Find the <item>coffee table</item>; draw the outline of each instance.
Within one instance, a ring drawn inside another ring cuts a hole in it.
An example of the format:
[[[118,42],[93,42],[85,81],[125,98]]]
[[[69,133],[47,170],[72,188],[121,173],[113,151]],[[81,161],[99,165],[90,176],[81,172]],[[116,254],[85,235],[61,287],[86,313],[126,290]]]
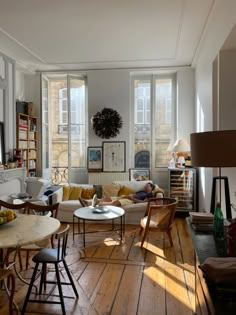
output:
[[[124,231],[124,222],[125,210],[119,207],[107,205],[108,206],[100,206],[92,207],[92,206],[80,208],[74,211],[73,218],[73,241],[74,239],[74,235],[78,234],[82,234],[83,236],[83,244],[85,248],[85,234],[87,233],[98,232],[100,231],[86,231],[85,226],[86,221],[107,221],[111,220],[112,222],[112,228],[109,230],[105,230],[108,231],[114,231],[114,220],[120,218],[120,223],[118,231],[120,231],[120,236],[121,242],[123,241]],[[75,221],[76,217],[78,220],[78,232],[75,232]],[[80,220],[82,220],[83,229],[81,232],[80,227]]]

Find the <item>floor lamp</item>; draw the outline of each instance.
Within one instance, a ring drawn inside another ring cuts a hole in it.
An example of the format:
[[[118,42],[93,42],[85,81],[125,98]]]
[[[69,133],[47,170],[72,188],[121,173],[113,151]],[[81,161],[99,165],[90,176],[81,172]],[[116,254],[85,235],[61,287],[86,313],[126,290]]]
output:
[[[206,132],[194,133],[190,135],[191,157],[192,165],[198,167],[204,167],[219,168],[219,176],[213,178],[210,212],[214,213],[215,206],[216,202],[216,187],[217,181],[219,184],[219,191],[220,203],[221,201],[221,188],[222,180],[224,183],[225,200],[226,212],[226,219],[232,219],[228,177],[224,176],[221,176],[221,167],[236,167],[236,130],[221,130],[219,131],[210,131]]]

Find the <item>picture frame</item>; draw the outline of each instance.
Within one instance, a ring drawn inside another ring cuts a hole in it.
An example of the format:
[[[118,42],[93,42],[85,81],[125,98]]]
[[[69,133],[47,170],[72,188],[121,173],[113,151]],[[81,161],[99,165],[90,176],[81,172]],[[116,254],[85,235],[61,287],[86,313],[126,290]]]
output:
[[[89,146],[87,149],[87,167],[88,171],[102,171],[103,163],[103,148],[100,146]]]
[[[139,181],[150,180],[150,169],[133,168],[129,169],[129,180],[132,181]]]
[[[103,144],[103,172],[125,172],[126,152],[126,142],[124,141],[119,141],[111,142],[105,141],[101,144]]]

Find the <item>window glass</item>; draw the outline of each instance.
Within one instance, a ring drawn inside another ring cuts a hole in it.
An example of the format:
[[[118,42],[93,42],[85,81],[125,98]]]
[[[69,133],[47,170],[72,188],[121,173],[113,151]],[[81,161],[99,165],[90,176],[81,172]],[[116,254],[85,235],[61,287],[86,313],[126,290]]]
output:
[[[173,74],[168,76],[149,76],[146,78],[133,77],[133,91],[134,121],[134,151],[135,167],[164,167],[168,165],[169,156],[168,147],[175,135],[175,121],[174,117],[175,99],[175,78]],[[142,164],[137,157],[142,157]],[[153,157],[152,162],[150,159]]]

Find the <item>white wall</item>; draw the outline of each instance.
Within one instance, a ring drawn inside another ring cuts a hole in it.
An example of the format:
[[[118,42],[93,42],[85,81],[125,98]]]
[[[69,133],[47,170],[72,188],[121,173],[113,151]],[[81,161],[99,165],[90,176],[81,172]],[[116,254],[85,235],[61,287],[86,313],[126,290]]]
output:
[[[236,1],[234,0],[220,1],[222,0],[216,0],[207,26],[194,63],[196,70],[196,131],[203,131],[212,130],[213,124],[213,110],[217,110],[215,105],[213,109],[212,85],[213,87],[212,72],[213,62],[217,56],[226,39],[236,23]],[[201,168],[201,176],[199,192],[200,194],[200,208],[209,211],[211,194],[212,170]],[[232,115],[229,122],[226,122],[226,117],[231,115],[226,113],[227,110],[222,103],[220,114],[217,118],[219,122],[220,129],[227,127],[235,129],[231,123],[235,115]],[[235,172],[231,170],[229,181],[235,182]],[[234,197],[231,190],[231,200],[234,201]],[[222,175],[226,175],[223,172]]]

